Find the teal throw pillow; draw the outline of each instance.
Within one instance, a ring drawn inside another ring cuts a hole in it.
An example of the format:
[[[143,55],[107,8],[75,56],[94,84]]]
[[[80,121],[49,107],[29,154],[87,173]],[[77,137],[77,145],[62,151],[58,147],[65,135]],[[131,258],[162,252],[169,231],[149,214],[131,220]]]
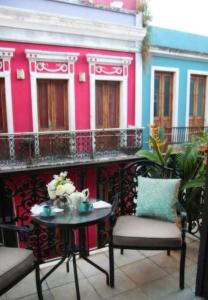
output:
[[[168,221],[171,222],[175,222],[177,217],[176,210],[176,203],[178,198],[178,194],[180,183],[180,179],[163,179],[147,178],[138,176],[138,181],[137,203],[136,212],[136,216],[150,217]]]

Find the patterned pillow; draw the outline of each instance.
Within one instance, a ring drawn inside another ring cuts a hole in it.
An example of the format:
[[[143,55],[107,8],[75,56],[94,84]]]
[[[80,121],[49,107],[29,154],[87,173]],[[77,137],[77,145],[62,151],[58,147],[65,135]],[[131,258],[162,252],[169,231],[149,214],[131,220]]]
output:
[[[147,178],[139,176],[138,179],[138,191],[136,212],[136,216],[140,216],[156,218],[167,221],[171,222],[175,222],[177,217],[176,210],[176,205],[180,183],[180,179],[159,179]]]

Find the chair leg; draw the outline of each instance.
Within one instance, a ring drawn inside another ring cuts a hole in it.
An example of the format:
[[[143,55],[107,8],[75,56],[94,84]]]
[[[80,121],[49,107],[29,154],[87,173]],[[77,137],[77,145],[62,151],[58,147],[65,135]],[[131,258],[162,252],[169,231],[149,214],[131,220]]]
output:
[[[36,285],[38,297],[39,300],[43,300],[42,289],[40,278],[40,270],[39,265],[37,262],[35,266],[36,281]]]
[[[185,265],[186,249],[186,244],[185,242],[182,246],[181,252],[180,265],[180,289],[184,289],[184,279],[185,269]]]
[[[114,285],[114,250],[111,244],[109,244],[109,269],[110,273],[109,271],[110,275],[110,287],[112,287],[113,289]]]
[[[167,255],[170,256],[170,250],[167,250]]]
[[[122,256],[124,253],[124,249],[121,249],[120,252]]]

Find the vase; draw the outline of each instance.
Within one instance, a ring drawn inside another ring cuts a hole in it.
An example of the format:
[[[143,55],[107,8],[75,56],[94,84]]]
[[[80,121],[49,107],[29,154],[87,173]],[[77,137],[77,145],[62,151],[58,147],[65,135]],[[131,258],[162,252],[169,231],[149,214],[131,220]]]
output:
[[[54,206],[56,206],[58,208],[64,209],[69,208],[69,206],[68,199],[65,197],[57,197],[54,201]]]

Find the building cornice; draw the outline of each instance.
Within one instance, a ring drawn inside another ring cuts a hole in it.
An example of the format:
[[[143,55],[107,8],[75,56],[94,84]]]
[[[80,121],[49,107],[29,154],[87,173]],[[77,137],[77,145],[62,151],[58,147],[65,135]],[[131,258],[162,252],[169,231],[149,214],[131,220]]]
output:
[[[87,54],[87,61],[90,63],[105,64],[122,65],[129,65],[131,63],[132,59],[131,57],[109,56],[105,55],[93,54]]]
[[[55,52],[36,50],[27,49],[25,50],[26,56],[29,60],[35,60],[54,61],[69,61],[73,62],[77,61],[79,54],[80,53],[64,52]]]
[[[129,26],[91,20],[82,18],[52,14],[40,12],[0,6],[0,40],[12,40],[21,41],[37,43],[39,37],[39,42],[41,42],[41,33],[44,38],[44,42],[47,44],[62,44],[63,36],[66,45],[70,44],[70,39],[72,36],[72,46],[87,46],[91,47],[95,41],[102,38],[102,42],[98,44],[98,48],[110,48],[110,43],[113,49],[112,40],[115,40],[115,48],[118,48],[119,42],[121,48],[129,47],[133,49],[140,45],[146,32],[145,28],[139,28],[135,26]],[[51,37],[55,35],[55,39]]]
[[[15,50],[15,48],[8,48],[0,47],[0,58],[8,59],[14,56],[13,55],[13,54]]]
[[[208,61],[208,53],[194,52],[186,50],[176,49],[165,47],[161,47],[151,46],[150,51],[152,55],[159,56],[167,57],[180,58],[191,60],[204,61]]]

